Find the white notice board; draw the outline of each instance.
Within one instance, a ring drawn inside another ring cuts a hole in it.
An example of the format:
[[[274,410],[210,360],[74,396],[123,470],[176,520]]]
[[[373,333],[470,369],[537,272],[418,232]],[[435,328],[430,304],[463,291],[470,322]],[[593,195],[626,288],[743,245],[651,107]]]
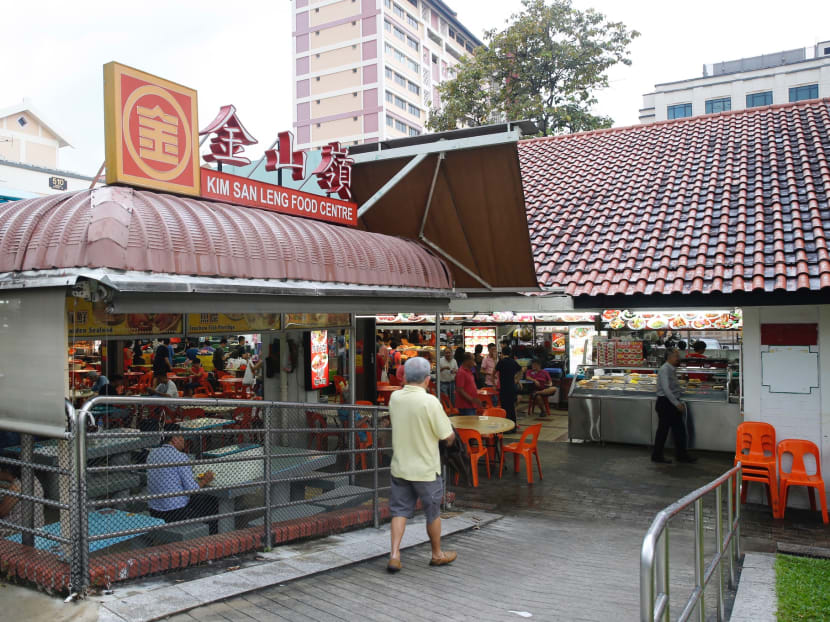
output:
[[[762,351],[761,355],[762,369],[762,384],[769,387],[770,393],[794,393],[807,394],[811,393],[811,388],[819,386],[818,373],[818,353],[812,352],[809,346],[769,346],[767,351]]]

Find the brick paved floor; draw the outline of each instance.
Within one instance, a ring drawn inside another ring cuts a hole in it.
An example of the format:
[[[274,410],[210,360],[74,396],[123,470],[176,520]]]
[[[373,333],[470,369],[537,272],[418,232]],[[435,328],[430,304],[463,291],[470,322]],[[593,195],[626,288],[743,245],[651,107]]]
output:
[[[449,568],[429,568],[429,547],[425,545],[404,551],[404,571],[393,577],[384,572],[385,560],[377,559],[263,590],[176,616],[170,620],[289,620],[293,621],[366,620],[521,620],[515,611],[532,613],[537,620],[626,620],[638,618],[639,586],[639,549],[642,538],[657,511],[731,467],[731,455],[701,452],[696,465],[653,465],[646,447],[540,442],[544,479],[531,485],[507,469],[502,480],[483,478],[479,489],[457,488],[459,509],[474,513],[478,507],[504,514],[505,518],[483,528],[446,538],[445,546],[459,551],[459,561]],[[746,505],[744,510],[743,539],[745,550],[774,550],[777,541],[827,546],[829,536],[817,513],[789,510],[786,521],[773,521],[763,506]],[[691,511],[671,522],[672,606],[676,616],[693,583]],[[706,551],[715,548],[712,518],[706,521]],[[713,590],[707,590],[707,613],[713,615]]]

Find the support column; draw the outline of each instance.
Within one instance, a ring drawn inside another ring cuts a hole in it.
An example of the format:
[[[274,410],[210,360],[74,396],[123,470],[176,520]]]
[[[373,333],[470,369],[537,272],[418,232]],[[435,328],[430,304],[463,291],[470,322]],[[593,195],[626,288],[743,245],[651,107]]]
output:
[[[33,461],[34,437],[30,434],[20,434],[21,452],[21,460],[24,464],[21,469],[21,491],[23,495],[34,496],[34,474],[31,465]],[[22,526],[32,530],[34,526],[34,505],[32,501],[25,499],[20,499],[21,507]],[[34,536],[30,533],[24,531],[22,534],[22,543],[27,546],[34,546]]]

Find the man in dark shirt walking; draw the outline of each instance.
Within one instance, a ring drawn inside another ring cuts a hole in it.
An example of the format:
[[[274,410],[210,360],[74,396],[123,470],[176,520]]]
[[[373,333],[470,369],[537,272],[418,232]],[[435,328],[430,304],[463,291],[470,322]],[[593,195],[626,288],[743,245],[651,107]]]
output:
[[[510,347],[504,347],[502,351],[502,357],[495,366],[495,371],[499,379],[499,402],[501,407],[506,411],[507,417],[516,424],[514,431],[519,433],[520,429],[517,421],[517,417],[515,407],[517,398],[516,385],[518,377],[522,370],[520,366],[513,357],[512,351]]]
[[[227,346],[227,338],[223,337],[220,341],[219,347],[216,348],[213,353],[213,366],[216,371],[224,371],[226,364],[226,360],[227,356],[225,350]]]

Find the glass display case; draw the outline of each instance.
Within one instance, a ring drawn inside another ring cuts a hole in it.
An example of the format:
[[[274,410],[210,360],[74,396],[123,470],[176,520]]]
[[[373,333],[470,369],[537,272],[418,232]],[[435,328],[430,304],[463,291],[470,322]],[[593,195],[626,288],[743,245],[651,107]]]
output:
[[[580,366],[579,373],[582,377],[572,384],[568,402],[569,424],[569,439],[577,439],[651,445],[659,422],[656,411],[657,368],[641,367],[612,367]],[[690,448],[724,451],[734,451],[736,427],[742,421],[737,396],[737,382],[733,381],[733,375],[736,371],[729,367],[697,367],[687,366],[677,368],[678,381],[683,390],[681,398],[687,405],[686,424]]]

